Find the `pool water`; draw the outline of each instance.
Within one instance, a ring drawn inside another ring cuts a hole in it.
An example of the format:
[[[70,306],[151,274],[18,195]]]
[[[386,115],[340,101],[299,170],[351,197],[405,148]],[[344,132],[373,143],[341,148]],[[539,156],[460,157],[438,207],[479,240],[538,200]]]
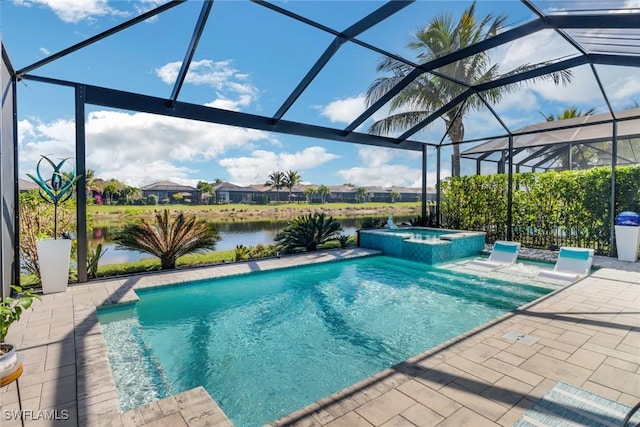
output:
[[[454,234],[455,232],[448,231],[439,229],[417,228],[399,228],[397,229],[385,230],[385,232],[390,233],[408,235],[411,239],[420,240],[432,240],[439,239],[440,236],[446,234]]]
[[[250,274],[137,292],[141,300],[137,304],[98,310],[123,411],[160,398],[202,385],[237,426],[263,425],[424,351],[545,294],[549,289],[484,279],[476,276],[452,272],[424,264],[381,256]]]

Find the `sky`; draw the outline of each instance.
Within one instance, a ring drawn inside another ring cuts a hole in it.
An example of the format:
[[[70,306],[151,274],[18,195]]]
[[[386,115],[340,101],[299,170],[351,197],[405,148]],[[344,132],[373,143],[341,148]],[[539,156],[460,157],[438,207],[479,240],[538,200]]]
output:
[[[129,185],[140,186],[163,180],[189,185],[219,179],[242,185],[264,183],[273,170],[297,170],[305,183],[341,185],[421,186],[421,157],[418,153],[266,132],[86,105],[87,166],[103,179],[115,178]],[[248,1],[216,0],[178,100],[192,103],[271,117],[334,38],[333,36]],[[203,2],[192,0],[32,72],[40,75],[166,98],[170,96]],[[14,69],[20,69],[165,2],[158,0],[5,0],[0,3],[0,32]],[[382,55],[351,43],[345,43],[282,119],[343,129],[365,109],[365,93],[372,82],[383,75],[375,71]],[[72,89],[25,80],[18,83],[19,177],[33,171],[41,155],[60,158],[75,156],[74,94]],[[544,120],[541,114],[557,114],[570,107],[606,113],[606,105],[588,65],[573,69],[572,83],[564,88],[547,81],[527,83],[493,107],[511,130]],[[457,18],[471,1],[419,0],[359,36],[361,40],[416,61],[416,53],[407,47],[416,29],[428,23],[434,16],[448,13]],[[488,51],[492,62],[504,73],[518,66],[565,58],[577,52],[553,31],[546,30]],[[340,31],[384,5],[379,1],[312,1],[290,0],[274,4]],[[635,68],[596,66],[614,109],[625,109],[640,100],[640,75]],[[533,13],[517,0],[478,1],[478,16],[506,14],[506,29],[534,19]],[[500,124],[485,107],[464,118],[467,139],[505,134]],[[617,7],[640,8],[640,0],[572,1],[570,7]],[[441,119],[413,138],[439,144],[446,129]],[[569,2],[534,0],[539,9],[560,13]],[[435,150],[428,150],[428,185],[435,185]],[[357,130],[366,132],[370,125],[390,113],[386,105]],[[443,178],[450,174],[450,151],[442,150]],[[463,173],[475,173],[475,163],[462,161]]]

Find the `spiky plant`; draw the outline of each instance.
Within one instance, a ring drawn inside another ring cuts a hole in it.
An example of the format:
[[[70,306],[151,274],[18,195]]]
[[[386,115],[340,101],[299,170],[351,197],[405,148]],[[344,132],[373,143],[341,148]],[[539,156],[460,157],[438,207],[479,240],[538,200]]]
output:
[[[241,261],[246,259],[249,258],[250,254],[250,249],[246,247],[243,245],[236,245],[234,254],[235,258],[235,261]]]
[[[160,258],[162,270],[175,268],[177,258],[186,254],[214,250],[220,238],[219,232],[204,220],[197,220],[195,216],[186,217],[181,211],[172,220],[168,208],[160,212],[155,213],[155,224],[143,219],[138,222],[127,224],[115,236],[113,240],[117,243],[117,249],[128,249],[150,254]]]
[[[316,251],[318,245],[337,238],[342,231],[341,224],[332,217],[327,217],[325,213],[315,213],[299,216],[294,219],[276,236],[275,240],[284,251],[290,252],[298,248],[304,248],[308,251]]]
[[[349,235],[341,234],[343,235],[338,236],[336,240],[339,242],[341,248],[346,248],[349,244]]]

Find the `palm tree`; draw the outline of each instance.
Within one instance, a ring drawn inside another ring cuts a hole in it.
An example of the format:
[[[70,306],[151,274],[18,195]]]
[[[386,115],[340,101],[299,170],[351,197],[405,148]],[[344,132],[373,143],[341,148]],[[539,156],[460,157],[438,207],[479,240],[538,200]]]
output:
[[[407,130],[418,124],[466,90],[466,87],[440,76],[447,76],[454,80],[474,84],[490,81],[522,72],[536,67],[528,64],[516,68],[504,75],[500,75],[498,63],[491,65],[489,54],[485,51],[438,68],[438,75],[427,73],[422,74],[391,99],[390,116],[374,123],[370,128],[370,132],[377,134],[390,134]],[[438,15],[414,34],[414,40],[407,45],[414,50],[418,61],[424,63],[495,36],[499,32],[508,17],[488,15],[480,19],[475,17],[476,5],[475,1],[463,13],[456,23],[451,13]],[[485,105],[478,96],[471,96],[458,108],[453,108],[441,116],[445,123],[448,137],[453,144],[452,176],[460,176],[460,151],[458,143],[464,140],[464,120],[466,114]],[[367,90],[366,99],[369,106],[379,99],[414,70],[414,67],[390,58],[385,58],[377,65],[377,71],[392,74],[376,79]],[[516,83],[489,90],[483,93],[485,100],[492,104],[499,102],[505,95],[516,91],[523,83]],[[569,69],[559,72],[538,77],[532,80],[551,80],[556,84],[569,82],[571,77]]]
[[[103,193],[108,196],[107,197],[108,203],[111,204],[113,203],[113,197],[114,195],[119,193],[121,186],[121,185],[118,181],[114,180],[110,180],[103,188]]]
[[[355,195],[355,199],[357,203],[362,203],[366,201],[367,193],[367,189],[364,187],[357,187],[354,191]]]
[[[317,245],[324,243],[329,240],[335,240],[340,236],[342,229],[340,223],[331,217],[327,218],[325,213],[319,213],[309,214],[300,216],[291,221],[287,227],[277,234],[275,240],[284,251],[289,252],[298,248],[304,248],[308,251],[313,251],[317,250]]]
[[[175,268],[177,258],[190,253],[214,250],[220,238],[218,231],[206,222],[202,220],[197,220],[195,216],[187,217],[181,211],[172,219],[167,208],[160,212],[155,213],[155,224],[149,222],[145,219],[135,223],[127,224],[113,237],[118,249],[127,249],[150,254],[160,258],[162,270]]]
[[[87,199],[91,199],[93,196],[93,192],[101,190],[96,186],[96,181],[95,170],[91,169],[86,169],[85,174],[85,183],[86,195]]]
[[[288,188],[289,192],[288,198],[288,202],[291,203],[291,195],[293,187],[301,182],[301,177],[297,171],[290,170],[285,174],[284,179],[284,186]]]
[[[311,203],[316,192],[316,189],[312,187],[309,187],[304,190],[304,191],[307,201],[307,203]]]
[[[557,159],[560,169],[571,169],[575,160],[576,166],[579,168],[586,168],[598,157],[597,150],[593,150],[588,146],[569,146],[571,151],[571,162],[569,159],[569,149],[561,154]],[[538,112],[544,117],[547,122],[551,122],[592,115],[595,113],[595,109],[591,108],[585,111],[580,110],[576,107],[566,108],[561,114],[554,115],[553,113],[546,114],[541,111]],[[600,147],[596,147],[606,151],[608,143],[599,143]],[[592,144],[592,146],[596,146],[599,144]]]
[[[269,175],[268,179],[265,184],[265,185],[276,189],[277,199],[277,203],[279,203],[279,190],[285,186],[285,174],[280,171],[274,171]]]
[[[134,197],[139,194],[139,188],[132,186],[128,186],[128,185],[121,188],[119,192],[121,196],[125,198],[126,202],[129,203],[131,198]]]
[[[324,185],[320,185],[316,190],[316,194],[320,195],[321,201],[322,203],[326,203],[326,199],[331,193],[330,189],[326,186]]]
[[[595,113],[595,109],[591,108],[585,111],[580,110],[576,107],[572,107],[566,109],[560,114],[554,116],[553,113],[546,114],[541,111],[538,112],[544,117],[547,122],[557,121],[585,116],[593,115]]]

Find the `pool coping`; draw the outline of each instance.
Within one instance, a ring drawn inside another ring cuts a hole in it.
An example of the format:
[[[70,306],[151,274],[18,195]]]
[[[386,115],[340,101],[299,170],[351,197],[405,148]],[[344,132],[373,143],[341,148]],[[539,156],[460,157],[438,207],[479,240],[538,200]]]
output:
[[[146,274],[93,282],[72,286],[65,293],[46,295],[12,329],[7,340],[17,344],[25,361],[25,372],[21,378],[22,403],[24,408],[55,409],[69,408],[76,425],[112,425],[116,426],[159,425],[232,425],[202,386],[124,413],[120,412],[118,398],[97,316],[96,307],[135,301],[135,290],[171,284],[191,282],[208,278],[288,267],[317,262],[326,262],[381,253],[359,248],[352,248],[239,263],[234,263],[203,268]],[[508,313],[477,328],[332,395],[276,421],[272,425],[302,424],[319,426],[341,421],[365,420],[362,425],[375,424],[375,416],[367,418],[366,408],[370,403],[390,394],[399,393],[396,389],[415,383],[415,377],[446,359],[468,351],[496,327],[504,329],[514,322]],[[605,282],[611,286],[640,281],[640,263],[623,263],[612,258],[596,257],[594,264],[602,268],[588,278],[549,294],[518,309],[523,310],[551,299],[564,292],[574,299],[583,298],[572,294],[574,290],[586,284]],[[15,387],[10,386],[0,392],[4,409],[17,409]],[[617,395],[626,403],[630,402],[629,392]],[[626,304],[639,305],[637,293]],[[508,410],[511,417],[523,408],[519,407]],[[624,313],[626,302],[616,302],[622,305],[619,311]],[[14,421],[7,421],[7,426],[20,425]],[[637,348],[630,350],[640,360]],[[455,415],[444,419],[454,421]],[[545,388],[539,385],[536,392]],[[491,335],[490,340],[499,340]]]

